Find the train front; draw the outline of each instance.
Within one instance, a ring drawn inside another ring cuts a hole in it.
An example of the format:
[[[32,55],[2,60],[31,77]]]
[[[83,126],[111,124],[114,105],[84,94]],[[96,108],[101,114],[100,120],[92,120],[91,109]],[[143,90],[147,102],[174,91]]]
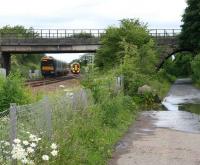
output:
[[[79,74],[80,72],[80,64],[78,63],[75,63],[71,64],[71,72],[74,74]]]
[[[48,57],[46,56],[42,58],[41,61],[41,72],[44,77],[51,76],[55,76],[55,68],[54,59],[52,57]]]

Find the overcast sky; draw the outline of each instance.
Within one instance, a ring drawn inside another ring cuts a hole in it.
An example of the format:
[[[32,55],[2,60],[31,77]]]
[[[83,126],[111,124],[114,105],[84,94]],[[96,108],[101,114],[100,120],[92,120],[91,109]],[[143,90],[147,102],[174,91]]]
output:
[[[22,25],[28,28],[30,27],[37,28],[77,28],[75,29],[84,28],[105,28],[111,25],[118,25],[120,20],[124,18],[138,18],[142,21],[149,24],[148,25],[149,28],[179,28],[181,24],[181,17],[183,13],[186,6],[186,0],[0,0],[0,27],[7,25]],[[75,56],[69,55],[61,56],[57,55],[56,57],[62,60],[64,56],[70,58],[66,61],[70,61],[72,58],[79,57],[80,54]]]

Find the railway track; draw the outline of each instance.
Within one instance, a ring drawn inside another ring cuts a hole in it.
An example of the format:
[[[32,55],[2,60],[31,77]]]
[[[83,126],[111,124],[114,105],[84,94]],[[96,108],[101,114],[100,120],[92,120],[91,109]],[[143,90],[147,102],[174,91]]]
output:
[[[27,86],[34,87],[42,86],[55,83],[67,80],[78,78],[81,76],[79,75],[71,74],[69,75],[60,77],[52,78],[44,78],[37,80],[29,80],[25,82],[26,87]]]

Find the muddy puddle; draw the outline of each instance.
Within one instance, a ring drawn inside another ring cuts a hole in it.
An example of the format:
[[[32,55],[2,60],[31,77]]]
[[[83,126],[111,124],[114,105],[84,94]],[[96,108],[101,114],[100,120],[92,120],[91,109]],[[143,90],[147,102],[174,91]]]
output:
[[[172,86],[167,96],[163,100],[162,105],[168,110],[164,111],[151,111],[151,115],[155,120],[156,118],[155,123],[154,123],[156,127],[164,128],[168,128],[180,131],[184,131],[192,133],[200,133],[200,116],[198,115],[200,111],[200,90],[194,87],[193,86],[190,79],[178,79]]]

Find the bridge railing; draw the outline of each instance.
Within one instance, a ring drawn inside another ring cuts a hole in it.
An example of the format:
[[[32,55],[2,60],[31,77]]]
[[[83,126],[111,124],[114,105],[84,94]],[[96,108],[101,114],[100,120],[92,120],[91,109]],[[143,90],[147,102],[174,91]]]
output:
[[[103,35],[105,34],[106,30],[104,29],[27,29],[25,33],[3,32],[0,33],[0,38],[7,39],[55,39],[74,38],[99,38]],[[178,35],[181,31],[180,29],[149,29],[149,34],[153,37],[157,38],[164,37],[174,37]]]
[[[27,29],[25,33],[17,33],[7,32],[5,33],[1,32],[0,35],[1,38],[12,39],[49,39],[53,39],[72,38],[100,38],[104,33],[105,35],[105,29],[30,29],[32,30]]]
[[[158,38],[163,37],[161,38],[172,37],[176,37],[179,33],[180,35],[181,29],[149,29],[149,32],[152,37]]]

